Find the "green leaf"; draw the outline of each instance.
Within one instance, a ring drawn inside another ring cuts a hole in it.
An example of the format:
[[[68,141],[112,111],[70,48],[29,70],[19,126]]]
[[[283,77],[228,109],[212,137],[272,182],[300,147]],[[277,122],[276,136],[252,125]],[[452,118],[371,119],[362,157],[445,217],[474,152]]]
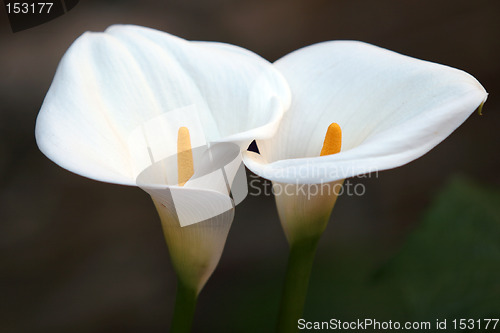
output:
[[[377,283],[391,287],[392,291],[400,295],[409,318],[429,320],[434,323],[436,319],[485,318],[498,318],[500,309],[500,192],[478,184],[466,178],[455,177],[438,195],[425,215],[421,224],[410,237],[397,257],[387,264],[382,273],[377,278]]]

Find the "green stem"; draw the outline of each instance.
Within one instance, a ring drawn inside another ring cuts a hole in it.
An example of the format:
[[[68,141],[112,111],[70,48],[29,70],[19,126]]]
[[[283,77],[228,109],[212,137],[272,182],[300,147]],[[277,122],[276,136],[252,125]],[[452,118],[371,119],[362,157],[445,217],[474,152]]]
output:
[[[185,286],[182,281],[178,280],[177,288],[176,301],[174,309],[170,333],[188,333],[190,332],[194,316],[197,300],[197,293],[195,289],[190,287]]]
[[[284,287],[278,319],[277,333],[290,333],[298,331],[298,321],[302,316],[308,288],[309,279],[319,239],[319,235],[317,238],[298,241],[290,245],[290,251],[287,268]]]

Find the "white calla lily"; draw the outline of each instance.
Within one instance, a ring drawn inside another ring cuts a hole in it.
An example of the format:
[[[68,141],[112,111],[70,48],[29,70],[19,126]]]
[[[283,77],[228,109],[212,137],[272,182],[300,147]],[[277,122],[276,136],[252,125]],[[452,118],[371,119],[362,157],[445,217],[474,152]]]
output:
[[[233,45],[214,42],[192,42],[152,29],[135,26],[112,26],[103,33],[85,33],[74,42],[63,57],[44,101],[36,122],[36,140],[41,151],[57,164],[80,175],[100,181],[125,185],[140,186],[152,196],[161,218],[174,267],[183,286],[197,295],[217,265],[234,215],[234,205],[225,186],[214,186],[213,182],[200,181],[197,170],[204,167],[194,159],[194,179],[177,179],[178,168],[167,161],[178,153],[177,137],[180,126],[187,128],[193,150],[204,145],[212,145],[221,143],[237,145],[237,156],[255,139],[266,139],[272,136],[290,102],[290,93],[286,82],[280,73],[270,63],[253,53]],[[199,213],[204,207],[217,206],[225,207],[222,211],[199,223],[185,222],[181,228],[177,209],[182,206],[185,218],[207,216]],[[228,171],[230,180],[234,179],[236,171],[234,165]]]
[[[296,331],[296,323],[301,315],[310,271],[317,243],[326,225],[336,200],[339,187],[345,178],[400,166],[420,157],[442,141],[467,119],[471,113],[485,102],[488,94],[475,78],[460,70],[398,54],[369,44],[353,41],[329,41],[306,47],[293,52],[275,62],[275,66],[285,77],[292,92],[292,105],[284,116],[276,133],[272,138],[256,140],[260,153],[247,152],[244,157],[245,165],[259,176],[272,180],[277,187],[276,202],[281,221],[291,248],[279,322],[279,333]],[[337,123],[342,130],[342,147],[340,152],[320,157],[327,130],[332,123]]]
[[[135,185],[135,179],[139,172],[135,165],[148,165],[147,155],[136,156],[131,154],[129,141],[134,132],[144,124],[172,111],[182,115],[184,109],[194,110],[198,119],[187,118],[183,121],[202,123],[206,142],[228,141],[235,142],[245,149],[254,138],[266,138],[272,135],[289,103],[289,90],[283,79],[269,63],[251,52],[232,45],[213,42],[192,42],[152,29],[134,26],[112,26],[103,33],[86,33],[77,39],[65,54],[59,65],[53,82],[46,96],[37,120],[36,131],[37,143],[42,152],[62,167],[89,178],[117,184]],[[165,150],[171,154],[176,153],[176,129],[174,133],[162,133],[158,131],[149,140],[162,143]],[[189,128],[192,124],[183,124]],[[198,135],[191,130],[191,135]]]
[[[274,181],[287,183],[310,184],[334,181],[366,173],[393,168],[403,165],[425,154],[454,131],[475,110],[486,100],[487,93],[475,78],[461,70],[409,57],[365,43],[353,41],[329,41],[309,46],[291,53],[278,60],[274,65],[286,78],[292,92],[292,106],[284,117],[275,136],[267,140],[257,140],[260,155],[249,152],[245,157],[246,166],[260,176]],[[319,157],[327,127],[333,122],[338,123],[343,130],[341,153]]]

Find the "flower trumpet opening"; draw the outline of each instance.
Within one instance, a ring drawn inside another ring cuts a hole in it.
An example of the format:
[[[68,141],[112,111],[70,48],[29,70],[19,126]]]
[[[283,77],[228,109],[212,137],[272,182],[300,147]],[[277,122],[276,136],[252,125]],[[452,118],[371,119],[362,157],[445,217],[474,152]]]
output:
[[[133,137],[129,140],[132,152],[141,157],[135,168],[138,173],[136,184],[148,193],[157,201],[173,211],[179,225],[183,227],[215,217],[231,209],[245,198],[248,192],[246,184],[246,176],[241,157],[241,150],[237,144],[230,142],[210,142],[208,137],[204,133],[205,129],[202,124],[202,120],[197,118],[196,107],[192,106],[173,111],[152,119],[142,126],[133,131]],[[169,143],[166,148],[163,142]]]

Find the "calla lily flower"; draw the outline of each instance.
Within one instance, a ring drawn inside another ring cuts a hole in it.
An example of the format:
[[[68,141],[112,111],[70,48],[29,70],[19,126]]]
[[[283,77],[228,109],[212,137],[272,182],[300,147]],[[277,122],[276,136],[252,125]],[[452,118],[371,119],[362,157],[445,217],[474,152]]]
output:
[[[275,62],[275,66],[285,77],[292,92],[292,103],[282,120],[276,134],[270,139],[256,139],[260,154],[247,152],[244,157],[245,165],[255,174],[279,184],[323,184],[341,181],[346,178],[401,166],[425,154],[449,135],[468,118],[471,113],[484,103],[487,97],[486,91],[474,77],[460,70],[406,56],[365,43],[354,41],[329,41],[306,47],[293,52]],[[319,156],[330,123],[338,123],[342,131],[342,147],[339,153],[323,156]]]
[[[272,136],[290,102],[289,88],[281,74],[268,62],[250,51],[231,45],[214,42],[192,42],[152,29],[135,26],[112,26],[103,33],[85,33],[74,42],[61,60],[36,122],[36,140],[41,151],[57,164],[75,173],[99,181],[141,187],[151,195],[160,216],[173,264],[179,279],[179,291],[195,299],[219,261],[234,214],[234,207],[226,187],[205,181],[196,176],[204,166],[203,157],[197,158],[194,150],[205,145],[230,144],[237,147],[237,154],[246,149],[253,139],[266,139]],[[194,312],[194,300],[180,301],[178,312]],[[203,215],[204,209],[221,205],[225,207],[219,214]],[[231,169],[230,180],[234,179],[237,167]],[[184,223],[180,222],[179,206],[183,212]],[[187,324],[179,323],[174,331]],[[206,220],[200,221],[200,216],[209,216]],[[187,221],[194,216],[199,220]],[[169,162],[178,159],[179,164]]]
[[[272,180],[275,185],[292,187],[292,189],[277,191],[276,200],[281,222],[292,249],[287,275],[299,276],[305,266],[310,266],[318,239],[325,227],[336,199],[338,186],[346,178],[362,174],[398,167],[422,156],[443,140],[465,121],[470,114],[484,103],[487,97],[486,91],[474,77],[460,70],[398,54],[369,44],[353,41],[330,41],[309,46],[291,53],[275,62],[275,66],[285,77],[292,92],[292,105],[283,118],[275,135],[269,139],[257,139],[260,154],[247,152],[244,157],[245,165],[259,176]],[[297,290],[284,290],[294,294],[288,299],[284,295],[282,313],[281,332],[292,332],[302,309],[302,304]],[[333,122],[341,127],[341,148],[339,152],[320,156],[327,130]],[[304,296],[309,274],[302,273]],[[307,249],[297,250],[295,244],[305,244]],[[291,309],[286,303],[301,303]]]
[[[487,93],[475,78],[461,70],[409,57],[365,43],[353,41],[329,41],[309,46],[291,53],[275,62],[275,66],[285,77],[292,91],[292,106],[281,121],[279,129],[271,139],[257,140],[260,155],[249,152],[244,159],[247,167],[257,174],[273,181],[286,183],[313,184],[334,181],[370,172],[394,168],[405,164],[425,154],[449,135],[469,117],[486,99]],[[339,124],[342,130],[342,148],[340,153],[326,156],[319,156],[327,128],[333,122]]]

